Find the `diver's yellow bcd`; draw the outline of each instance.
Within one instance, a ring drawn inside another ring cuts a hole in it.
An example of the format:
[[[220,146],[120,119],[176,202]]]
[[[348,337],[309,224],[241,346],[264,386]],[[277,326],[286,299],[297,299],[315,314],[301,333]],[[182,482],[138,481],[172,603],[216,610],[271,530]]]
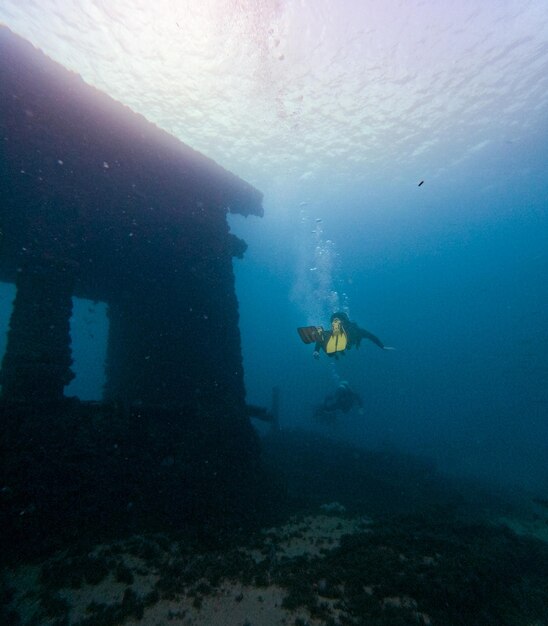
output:
[[[336,352],[343,351],[347,348],[347,337],[346,333],[342,329],[338,332],[333,332],[330,337],[325,347],[326,354],[332,354]]]

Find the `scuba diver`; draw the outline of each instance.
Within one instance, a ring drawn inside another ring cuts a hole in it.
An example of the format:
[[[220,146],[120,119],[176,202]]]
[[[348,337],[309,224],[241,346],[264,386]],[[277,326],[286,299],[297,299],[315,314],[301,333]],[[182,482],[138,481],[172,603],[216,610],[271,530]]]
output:
[[[363,415],[363,402],[361,396],[351,389],[347,381],[341,381],[334,394],[326,396],[323,403],[314,409],[313,417],[317,420],[328,423],[333,423],[338,412],[348,413],[352,410],[354,406],[358,406],[358,412]]]
[[[393,350],[394,348],[385,346],[378,337],[366,330],[361,328],[354,322],[349,320],[348,315],[343,312],[337,312],[332,315],[330,321],[332,330],[326,331],[320,326],[301,327],[297,329],[300,337],[304,343],[311,343],[315,341],[314,358],[319,359],[321,348],[329,357],[333,356],[338,357],[339,352],[343,354],[354,345],[359,348],[362,339],[368,339],[384,350]]]

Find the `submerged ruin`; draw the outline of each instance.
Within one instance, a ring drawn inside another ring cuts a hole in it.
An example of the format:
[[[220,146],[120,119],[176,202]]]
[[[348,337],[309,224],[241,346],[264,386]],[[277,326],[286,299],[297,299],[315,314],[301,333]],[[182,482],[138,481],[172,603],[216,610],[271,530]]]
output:
[[[0,281],[16,284],[16,294],[1,371],[0,426],[3,497],[0,521],[11,537],[46,536],[46,529],[61,525],[73,530],[81,524],[110,526],[115,519],[123,525],[158,515],[166,519],[209,516],[219,506],[237,509],[240,496],[243,504],[258,473],[259,446],[247,413],[232,258],[242,257],[247,244],[229,232],[227,213],[262,216],[262,193],[62,67],[6,28],[0,27]],[[86,404],[64,396],[64,389],[73,377],[70,330],[73,296],[107,303],[109,330],[104,401]]]

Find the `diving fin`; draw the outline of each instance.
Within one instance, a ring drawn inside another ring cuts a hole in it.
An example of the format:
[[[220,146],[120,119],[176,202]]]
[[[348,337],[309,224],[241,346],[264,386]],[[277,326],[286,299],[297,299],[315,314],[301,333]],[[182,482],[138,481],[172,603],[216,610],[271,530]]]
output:
[[[296,329],[302,341],[306,344],[314,343],[323,341],[323,327],[319,326],[309,326],[305,327],[300,327]]]

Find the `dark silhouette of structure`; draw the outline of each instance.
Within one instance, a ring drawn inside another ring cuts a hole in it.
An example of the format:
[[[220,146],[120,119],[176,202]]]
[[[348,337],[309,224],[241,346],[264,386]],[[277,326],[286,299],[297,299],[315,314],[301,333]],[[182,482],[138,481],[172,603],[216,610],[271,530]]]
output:
[[[120,501],[134,513],[138,495],[142,510],[149,509],[148,495],[154,493],[156,510],[173,507],[173,497],[186,510],[205,509],[212,489],[222,490],[226,501],[244,492],[258,465],[258,445],[247,415],[232,259],[243,255],[247,244],[229,232],[226,212],[262,216],[262,193],[66,70],[7,29],[0,26],[0,281],[14,283],[17,289],[1,371],[0,444],[3,448],[2,483],[9,489],[10,501],[2,516],[3,527],[22,534],[29,519],[34,532],[48,516],[63,516],[72,505],[70,518],[78,525],[86,513],[109,504],[119,510],[102,513],[106,527],[114,517],[128,517],[119,511]],[[86,404],[64,398],[64,388],[73,377],[69,326],[74,296],[107,302],[110,322],[104,403]],[[87,485],[84,497],[71,496]],[[62,477],[74,469],[68,486]],[[223,488],[212,486],[223,475]],[[165,503],[156,501],[165,493]],[[62,502],[62,512],[53,511]]]

